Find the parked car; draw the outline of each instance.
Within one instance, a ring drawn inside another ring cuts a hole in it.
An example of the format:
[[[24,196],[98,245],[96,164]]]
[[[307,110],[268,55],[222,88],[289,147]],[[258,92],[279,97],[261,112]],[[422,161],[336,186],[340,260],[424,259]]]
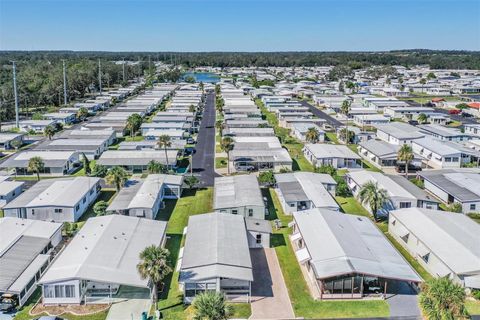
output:
[[[464,112],[460,115],[463,115],[461,116],[467,118],[474,117],[473,115],[465,112]]]
[[[194,144],[197,142],[192,138],[190,137],[186,139],[187,144]]]
[[[5,294],[1,296],[0,301],[0,312],[4,313],[8,313],[14,311],[16,308],[18,304],[17,299],[15,295],[7,294]]]
[[[67,320],[67,319],[54,316],[42,316],[40,317],[33,320]]]
[[[418,171],[422,171],[422,168],[418,166],[411,164],[409,164],[408,167],[408,172],[411,173]],[[395,168],[395,170],[399,173],[405,173],[405,164],[397,164]]]
[[[450,109],[448,112],[449,114],[454,115],[459,115],[462,111],[458,109]]]

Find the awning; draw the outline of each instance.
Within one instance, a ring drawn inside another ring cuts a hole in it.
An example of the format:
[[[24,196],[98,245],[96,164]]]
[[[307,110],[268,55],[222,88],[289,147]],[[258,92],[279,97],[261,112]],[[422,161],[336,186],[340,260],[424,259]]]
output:
[[[471,288],[480,289],[480,275],[475,275],[473,276],[468,276],[464,278],[465,287]]]
[[[291,241],[295,241],[303,237],[301,235],[298,231],[298,233],[292,234],[290,237]]]
[[[307,249],[308,248],[302,248],[304,249],[297,250],[295,253],[297,259],[301,264],[308,260],[312,259],[311,258]]]
[[[394,229],[396,231],[394,231],[399,237],[403,237],[410,233],[408,229],[401,225],[396,225]]]

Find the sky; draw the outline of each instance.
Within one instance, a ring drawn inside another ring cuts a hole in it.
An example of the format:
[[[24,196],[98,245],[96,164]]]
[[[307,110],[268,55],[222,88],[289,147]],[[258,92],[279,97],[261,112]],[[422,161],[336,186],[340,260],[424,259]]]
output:
[[[474,0],[222,0],[51,0],[0,0],[0,50],[67,50],[90,51],[311,51],[377,51],[420,48],[431,49],[480,50],[480,0]]]

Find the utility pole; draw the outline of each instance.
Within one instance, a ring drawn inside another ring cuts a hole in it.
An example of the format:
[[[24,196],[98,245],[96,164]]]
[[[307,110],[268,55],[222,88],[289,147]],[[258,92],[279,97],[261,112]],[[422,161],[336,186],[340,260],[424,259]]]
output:
[[[19,116],[18,97],[17,93],[16,74],[16,68],[15,61],[12,61],[13,67],[13,85],[14,89],[15,107],[15,113],[16,119],[15,117],[16,123],[16,128],[19,128]]]
[[[99,72],[98,76],[99,82],[99,91],[101,95],[102,93],[102,84],[101,69],[101,62],[99,58],[98,62]]]
[[[148,58],[149,64],[149,74],[151,74],[151,57],[149,54]]]
[[[122,69],[123,81],[124,83],[125,81],[125,59],[123,59]]]
[[[64,92],[64,105],[67,105],[67,91],[66,74],[66,69],[65,60],[61,60],[63,61],[63,76]]]

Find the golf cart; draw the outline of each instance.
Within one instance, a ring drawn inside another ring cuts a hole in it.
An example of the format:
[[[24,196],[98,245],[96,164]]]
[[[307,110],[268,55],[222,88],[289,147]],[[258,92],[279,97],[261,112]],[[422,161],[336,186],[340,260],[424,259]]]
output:
[[[4,313],[8,313],[13,311],[17,308],[18,303],[16,295],[10,294],[3,294],[0,298],[0,312]]]

